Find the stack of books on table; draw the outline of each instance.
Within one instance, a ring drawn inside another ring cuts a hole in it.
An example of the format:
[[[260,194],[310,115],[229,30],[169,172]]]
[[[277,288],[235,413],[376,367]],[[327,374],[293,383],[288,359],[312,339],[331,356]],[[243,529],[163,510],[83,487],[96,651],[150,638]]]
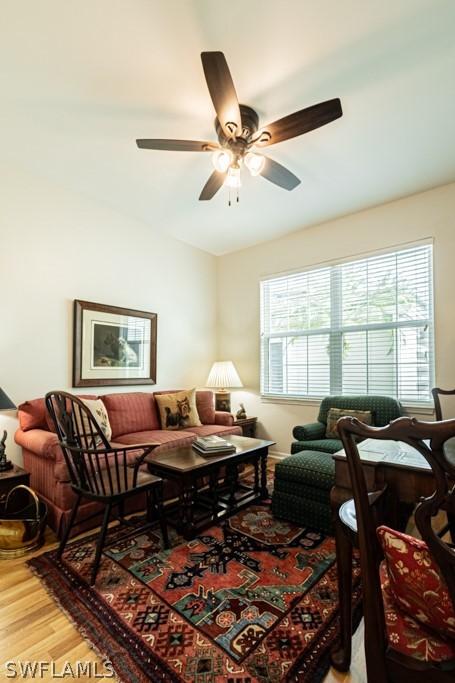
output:
[[[211,455],[216,455],[233,453],[236,451],[236,447],[227,440],[217,436],[213,435],[211,436],[199,437],[192,443],[192,447],[199,453],[206,456]]]

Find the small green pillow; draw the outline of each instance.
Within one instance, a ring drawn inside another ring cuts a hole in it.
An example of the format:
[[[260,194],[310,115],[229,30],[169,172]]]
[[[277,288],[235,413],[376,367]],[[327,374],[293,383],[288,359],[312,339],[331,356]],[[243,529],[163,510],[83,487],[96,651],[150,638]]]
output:
[[[359,421],[371,426],[373,423],[371,411],[367,411],[336,408],[330,408],[327,415],[326,438],[336,439],[340,438],[337,428],[337,423],[340,418],[345,416],[356,417]]]

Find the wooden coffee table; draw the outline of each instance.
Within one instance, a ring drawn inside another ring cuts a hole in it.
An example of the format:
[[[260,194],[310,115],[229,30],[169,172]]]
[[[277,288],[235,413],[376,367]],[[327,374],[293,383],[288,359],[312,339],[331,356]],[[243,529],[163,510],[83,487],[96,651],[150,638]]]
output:
[[[171,479],[177,483],[179,494],[177,504],[169,505],[166,510],[166,518],[187,540],[191,540],[199,531],[219,521],[246,506],[268,497],[267,482],[267,463],[268,449],[274,442],[266,440],[243,437],[235,435],[228,435],[224,438],[236,447],[236,453],[204,456],[200,454],[190,446],[171,449],[155,455],[151,454],[146,460],[150,472],[164,479]],[[238,466],[252,464],[254,474],[252,486],[239,479]]]

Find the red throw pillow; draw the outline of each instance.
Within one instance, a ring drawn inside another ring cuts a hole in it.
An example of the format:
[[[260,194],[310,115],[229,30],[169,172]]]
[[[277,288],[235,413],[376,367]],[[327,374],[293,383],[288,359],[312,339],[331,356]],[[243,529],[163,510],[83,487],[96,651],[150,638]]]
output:
[[[212,391],[200,391],[196,391],[196,405],[200,420],[203,425],[215,425],[215,406],[214,395]]]
[[[432,628],[443,636],[455,637],[455,612],[445,580],[431,555],[425,542],[408,535],[384,526],[377,528],[377,533],[384,552],[391,592],[397,604],[402,610],[427,627]]]
[[[23,431],[28,431],[32,429],[46,429],[47,423],[47,413],[44,398],[37,398],[39,399],[28,400],[18,406],[18,414],[20,426]]]

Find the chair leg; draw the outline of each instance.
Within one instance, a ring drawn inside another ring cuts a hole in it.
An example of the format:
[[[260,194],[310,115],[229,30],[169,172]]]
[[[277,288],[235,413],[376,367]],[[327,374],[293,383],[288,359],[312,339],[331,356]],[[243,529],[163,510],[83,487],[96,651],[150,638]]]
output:
[[[153,511],[152,509],[154,505],[154,503],[152,499],[151,491],[149,488],[146,492],[146,521],[150,524],[153,520]]]
[[[100,562],[101,558],[102,549],[103,549],[108,526],[112,508],[112,503],[108,502],[106,506],[104,514],[103,521],[98,540],[92,572],[91,576],[90,585],[94,585],[95,584]]]
[[[69,537],[72,527],[73,527],[81,499],[81,494],[77,494],[77,497],[73,505],[71,512],[70,517],[67,524],[57,552],[57,558],[61,559],[63,553]]]
[[[450,530],[451,541],[454,545],[455,543],[455,515],[449,512],[450,513],[447,513],[449,532]]]
[[[331,653],[331,662],[333,667],[339,671],[344,672],[349,671],[351,661],[352,641],[352,543],[343,527],[344,526],[338,516],[334,521],[335,527],[337,568],[338,584],[340,619],[340,639],[338,643]]]
[[[158,518],[164,546],[165,550],[169,548],[169,542],[166,518],[165,518],[163,502],[163,487],[162,482],[153,487],[151,491],[153,498],[154,506],[157,513]]]

